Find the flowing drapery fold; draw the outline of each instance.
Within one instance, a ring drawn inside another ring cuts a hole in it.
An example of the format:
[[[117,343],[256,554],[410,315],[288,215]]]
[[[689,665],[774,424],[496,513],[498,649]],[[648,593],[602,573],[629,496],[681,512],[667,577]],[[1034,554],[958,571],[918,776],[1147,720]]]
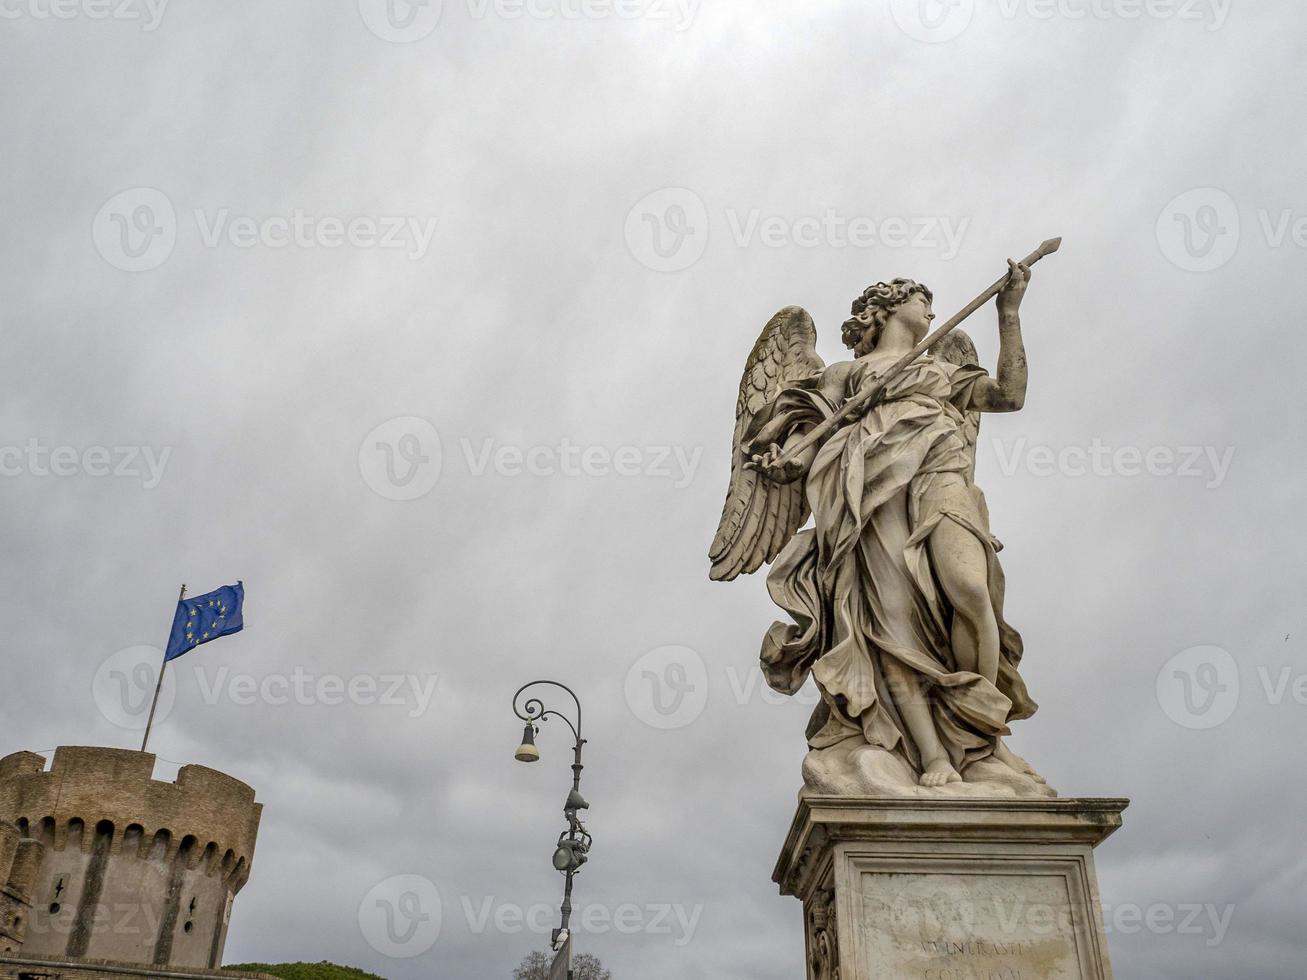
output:
[[[952,764],[958,768],[992,754],[997,736],[1008,734],[1008,722],[1030,716],[1036,709],[1018,672],[1022,649],[1020,635],[1003,620],[1004,580],[982,495],[972,482],[974,443],[967,440],[967,424],[972,388],[985,371],[923,357],[891,383],[883,398],[862,417],[836,430],[819,448],[805,482],[814,525],[797,533],[774,561],[767,582],[772,597],[794,620],[773,625],[764,638],[760,660],[768,682],[777,691],[794,695],[812,675],[823,697],[809,732],[809,744],[817,750],[856,737],[895,753],[920,769],[920,754],[900,713],[907,698],[926,699]],[[929,537],[942,521],[953,521],[982,543],[987,558],[989,594],[1000,630],[1000,664],[996,683],[956,666],[949,641],[953,613],[931,566]],[[749,437],[757,452],[808,430],[840,409],[815,380],[784,390],[756,420]],[[843,400],[870,384],[893,360],[873,355],[858,362],[850,373]],[[900,669],[885,669],[889,657]]]

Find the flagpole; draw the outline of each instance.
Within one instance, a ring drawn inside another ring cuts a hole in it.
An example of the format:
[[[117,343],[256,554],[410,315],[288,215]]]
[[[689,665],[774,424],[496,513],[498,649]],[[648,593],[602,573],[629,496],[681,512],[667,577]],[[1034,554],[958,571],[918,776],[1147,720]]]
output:
[[[165,644],[164,658],[162,662],[150,712],[142,744],[141,751],[145,753],[147,746],[161,691],[167,664],[167,644]],[[186,592],[186,585],[182,584],[178,598],[179,603],[184,599]]]

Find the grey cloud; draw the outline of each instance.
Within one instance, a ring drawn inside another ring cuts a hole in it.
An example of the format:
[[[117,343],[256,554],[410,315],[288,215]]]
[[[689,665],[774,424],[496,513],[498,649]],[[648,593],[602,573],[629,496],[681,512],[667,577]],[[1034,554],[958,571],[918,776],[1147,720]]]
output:
[[[1033,383],[1024,413],[986,421],[982,438],[1032,446],[1233,447],[1224,480],[1030,473],[981,460],[1039,713],[1013,741],[1065,794],[1133,797],[1124,829],[1101,848],[1098,875],[1109,905],[1233,907],[1224,935],[1113,930],[1113,962],[1121,977],[1275,980],[1300,968],[1303,790],[1288,760],[1307,708],[1261,694],[1257,668],[1302,670],[1302,446],[1302,250],[1280,216],[1302,206],[1304,103],[1295,86],[1307,13],[1287,5],[1220,5],[1222,20],[1035,18],[982,4],[958,38],[932,45],[906,35],[883,3],[718,2],[668,7],[677,18],[506,18],[446,0],[438,26],[411,45],[382,41],[350,3],[159,5],[156,30],[138,21],[20,17],[0,24],[7,174],[0,186],[0,335],[8,371],[0,393],[0,446],[150,446],[159,479],[0,476],[5,751],[70,743],[135,744],[97,712],[90,678],[115,650],[163,641],[178,583],[204,588],[245,579],[248,630],[190,656],[234,673],[438,676],[430,708],[210,703],[181,660],[177,706],[155,736],[162,766],[201,761],[250,781],[267,807],[251,883],[237,902],[228,959],[344,960],[393,978],[503,978],[543,937],[470,925],[462,909],[558,902],[562,880],[548,866],[567,777],[565,732],[546,725],[539,766],[516,766],[512,690],[538,675],[573,682],[585,699],[593,858],[576,885],[579,903],[680,909],[694,933],[608,930],[583,939],[624,980],[782,980],[803,970],[800,910],[769,881],[797,792],[806,706],[770,703],[742,684],[773,614],[762,580],[709,584],[705,556],[725,490],[735,386],[756,331],[782,305],[810,308],[829,361],[850,300],[870,281],[908,274],[934,287],[940,308],[960,306],[1013,256],[1058,233],[1065,247],[1037,269],[1025,316]],[[299,211],[319,219],[403,218],[435,234],[423,249],[206,245],[194,212],[270,219]],[[559,447],[671,447],[696,464],[687,477],[472,472],[460,446]],[[1226,647],[1243,671],[1239,709],[1215,732],[1181,729],[1158,707],[1155,679],[1170,657],[1199,643]],[[431,878],[444,900],[441,940],[416,960],[386,960],[359,933],[357,906],[379,880],[408,872]],[[669,644],[697,650],[709,680],[703,712],[687,727],[659,732],[627,707],[624,680],[641,655]],[[127,273],[99,252],[92,221],[115,194],[144,186],[164,193],[178,215],[176,245],[156,269]],[[444,469],[428,495],[386,500],[360,474],[360,445],[379,424],[426,418],[440,435]],[[810,223],[832,211],[844,222],[928,219],[966,233],[941,245],[780,244],[732,235],[731,214]],[[624,231],[634,205],[661,188],[688,188],[707,211],[702,257],[681,271],[661,272]],[[1224,268],[1189,272],[1167,256],[1187,228],[1158,218],[1181,193],[1213,186],[1234,200],[1241,239]],[[968,326],[987,365],[998,347],[987,310]]]

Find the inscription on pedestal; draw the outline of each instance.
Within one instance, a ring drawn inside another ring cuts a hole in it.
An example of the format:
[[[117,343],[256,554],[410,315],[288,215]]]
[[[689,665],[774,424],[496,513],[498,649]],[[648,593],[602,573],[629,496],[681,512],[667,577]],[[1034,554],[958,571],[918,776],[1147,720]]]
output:
[[[978,873],[922,873],[864,872],[861,876],[860,950],[866,962],[861,964],[865,980],[1083,980],[1076,936],[1084,927],[1084,907],[1073,905],[1066,878],[1061,875],[1013,875]]]

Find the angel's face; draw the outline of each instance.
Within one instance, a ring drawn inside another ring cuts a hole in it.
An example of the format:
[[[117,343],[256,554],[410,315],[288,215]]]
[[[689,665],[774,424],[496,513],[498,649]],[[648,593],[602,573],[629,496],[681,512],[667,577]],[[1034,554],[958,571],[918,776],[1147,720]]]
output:
[[[930,298],[921,292],[915,292],[905,302],[896,309],[894,315],[910,330],[915,341],[919,342],[926,337],[929,332],[931,323],[935,317]]]

